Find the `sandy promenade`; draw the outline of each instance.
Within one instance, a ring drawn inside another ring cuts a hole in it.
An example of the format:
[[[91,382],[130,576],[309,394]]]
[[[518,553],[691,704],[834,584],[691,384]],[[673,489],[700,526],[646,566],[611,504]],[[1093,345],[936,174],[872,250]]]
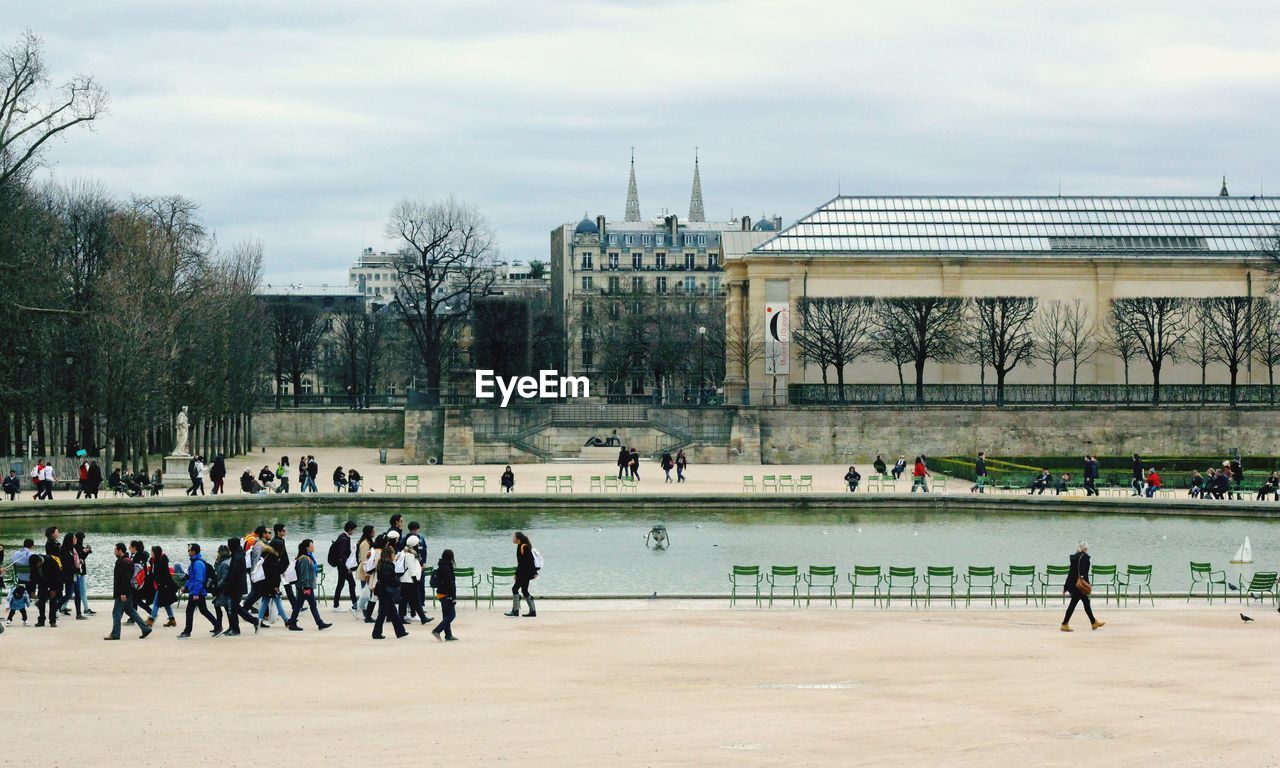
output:
[[[1108,627],[1092,633],[1079,615],[1075,634],[1057,632],[1058,610],[968,611],[731,610],[694,603],[648,602],[579,604],[544,601],[538,619],[506,619],[497,611],[463,609],[455,626],[462,642],[442,644],[417,627],[407,640],[371,641],[364,624],[323,609],[339,623],[327,633],[273,630],[236,639],[175,640],[172,628],[139,642],[132,627],[119,643],[102,642],[110,616],[62,623],[56,630],[12,627],[1,637],[10,725],[20,710],[36,718],[31,728],[11,729],[0,764],[93,767],[138,762],[158,766],[365,765],[741,766],[746,765],[1169,766],[1275,765],[1280,758],[1277,645],[1280,614],[1254,605],[1255,624],[1242,624],[1236,607],[1101,610]],[[59,739],[35,724],[46,715],[56,719]]]

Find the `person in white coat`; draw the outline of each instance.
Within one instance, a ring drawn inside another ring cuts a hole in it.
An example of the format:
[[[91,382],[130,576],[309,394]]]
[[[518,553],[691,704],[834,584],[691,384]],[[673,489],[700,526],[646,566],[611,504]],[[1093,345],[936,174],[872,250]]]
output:
[[[416,554],[420,540],[417,535],[410,535],[406,541],[406,545],[400,554],[400,559],[404,566],[404,571],[400,577],[401,586],[399,611],[402,621],[407,621],[409,616],[417,616],[424,626],[433,619],[426,615],[420,587],[423,576],[423,567]]]

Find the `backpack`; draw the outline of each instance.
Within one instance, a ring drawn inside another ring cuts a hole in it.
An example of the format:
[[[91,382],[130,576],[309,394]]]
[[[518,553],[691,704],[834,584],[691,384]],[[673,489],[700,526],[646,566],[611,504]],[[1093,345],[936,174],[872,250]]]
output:
[[[338,540],[336,537],[331,543],[327,555],[327,561],[328,565],[335,568],[344,564],[341,561],[338,546]]]
[[[544,565],[544,559],[540,552],[535,547],[532,551],[533,559],[535,568],[540,571]]]
[[[221,587],[221,583],[216,573],[215,566],[210,564],[202,559],[204,563],[206,571],[205,578],[205,589],[208,594],[213,595],[217,594]]]
[[[433,569],[429,579],[429,584],[433,589],[438,588],[439,584],[438,570]]]

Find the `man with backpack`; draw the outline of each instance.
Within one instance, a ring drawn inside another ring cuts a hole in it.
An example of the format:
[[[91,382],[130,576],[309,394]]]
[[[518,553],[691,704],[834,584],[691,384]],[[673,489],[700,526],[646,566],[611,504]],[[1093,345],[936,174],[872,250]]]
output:
[[[352,535],[357,526],[354,521],[347,521],[344,525],[343,531],[333,540],[329,549],[327,560],[329,566],[337,571],[337,585],[334,592],[333,607],[338,610],[343,589],[345,585],[349,591],[351,605],[353,609],[356,604],[356,592],[355,581],[352,571],[355,565]]]
[[[203,559],[199,544],[191,543],[188,547],[188,554],[190,558],[190,565],[183,590],[189,594],[186,609],[186,620],[183,632],[178,635],[178,639],[188,639],[192,630],[195,611],[198,610],[213,626],[212,635],[216,638],[222,631],[221,625],[210,612],[206,604],[206,600],[211,586],[216,588],[214,572]]]

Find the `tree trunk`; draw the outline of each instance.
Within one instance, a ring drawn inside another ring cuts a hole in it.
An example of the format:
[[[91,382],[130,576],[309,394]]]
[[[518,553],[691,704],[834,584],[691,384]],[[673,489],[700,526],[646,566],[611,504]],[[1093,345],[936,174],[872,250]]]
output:
[[[840,403],[846,403],[844,374],[844,364],[837,364],[836,367],[838,394],[838,399]]]
[[[1160,378],[1161,364],[1153,364],[1152,367],[1153,382],[1152,397],[1152,401],[1153,405],[1158,405],[1160,402]]]
[[[1001,408],[1004,404],[1004,397],[1005,379],[1007,371],[995,366],[996,379],[996,406]]]
[[[1230,404],[1234,408],[1237,404],[1237,392],[1238,366],[1229,366],[1230,376],[1229,396]]]
[[[916,360],[914,365],[916,374],[915,385],[915,398],[917,404],[924,404],[923,375],[925,364],[925,360]]]

